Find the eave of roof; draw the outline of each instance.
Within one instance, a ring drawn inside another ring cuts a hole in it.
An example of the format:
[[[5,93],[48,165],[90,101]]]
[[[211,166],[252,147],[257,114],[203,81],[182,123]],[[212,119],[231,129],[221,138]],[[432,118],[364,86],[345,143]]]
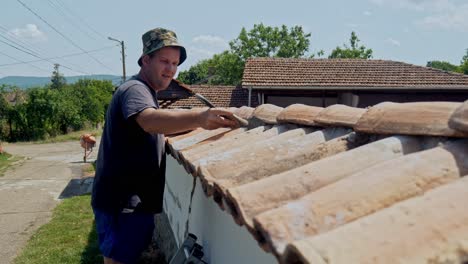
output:
[[[320,91],[325,90],[342,91],[340,90],[359,91],[383,91],[381,90],[389,91],[398,91],[421,90],[428,90],[432,91],[436,90],[443,91],[451,90],[464,91],[468,91],[468,86],[450,86],[446,88],[439,86],[410,86],[406,87],[396,86],[392,87],[386,86],[345,86],[347,85],[339,86],[331,86],[326,85],[322,86],[305,84],[299,84],[295,86],[256,85],[248,84],[243,84],[242,88],[246,89],[250,88],[260,90],[318,90]]]
[[[377,261],[392,263],[406,259],[410,262],[426,262],[446,254],[456,254],[462,259],[468,257],[468,247],[463,243],[468,235],[468,211],[464,209],[468,193],[468,174],[468,139],[459,139],[468,137],[468,104],[446,102],[396,103],[385,102],[367,109],[336,105],[324,108],[301,105],[293,105],[284,109],[273,105],[262,105],[254,109],[245,107],[232,110],[250,121],[249,127],[207,131],[202,129],[167,139],[169,152],[194,176],[200,178],[206,193],[233,216],[235,222],[246,227],[258,241],[262,248],[273,253],[282,263],[321,263],[328,259],[330,263],[351,262],[360,263]]]

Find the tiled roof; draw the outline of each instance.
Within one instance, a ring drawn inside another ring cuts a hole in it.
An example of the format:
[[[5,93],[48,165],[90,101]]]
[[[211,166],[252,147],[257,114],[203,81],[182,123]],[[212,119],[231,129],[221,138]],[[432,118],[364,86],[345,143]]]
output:
[[[213,103],[217,107],[239,107],[248,105],[248,90],[233,86],[220,86],[198,85],[187,85],[194,93],[199,93],[205,97]],[[172,109],[177,108],[183,108],[206,107],[202,102],[193,96],[188,98],[175,100],[170,100],[160,101],[161,108],[168,108]],[[252,100],[252,106],[257,106],[258,104],[257,94],[253,92],[251,96]]]
[[[251,58],[246,63],[242,83],[242,87],[265,88],[326,88],[343,89],[347,88],[362,89],[408,88],[415,89],[468,89],[468,75],[464,75],[431,68],[418,66],[400,62],[384,60],[342,59],[308,59],[286,58]]]
[[[384,102],[368,109],[352,108],[341,104],[324,108],[301,105],[293,105],[283,109],[272,105],[261,105],[254,109],[245,107],[233,110],[236,114],[249,120],[249,126],[236,129],[223,128],[210,131],[199,129],[186,134],[167,138],[168,150],[194,177],[199,177],[207,196],[211,196],[222,209],[230,213],[237,224],[244,226],[258,242],[260,247],[276,256],[280,263],[457,263],[468,258],[468,211],[465,206],[468,196],[468,170],[468,138],[468,104],[447,102],[397,103]]]

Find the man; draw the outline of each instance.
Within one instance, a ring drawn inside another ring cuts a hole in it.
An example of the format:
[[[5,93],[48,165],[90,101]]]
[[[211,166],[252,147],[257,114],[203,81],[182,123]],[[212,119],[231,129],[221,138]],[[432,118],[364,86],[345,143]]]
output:
[[[186,50],[178,41],[175,33],[167,29],[157,28],[143,34],[143,53],[138,62],[141,68],[138,74],[120,86],[114,94],[108,110],[98,155],[96,173],[92,196],[92,204],[95,216],[100,248],[103,255],[105,264],[116,263],[132,264],[137,261],[141,253],[151,242],[154,226],[153,214],[161,212],[165,178],[164,134],[171,134],[197,128],[214,129],[221,127],[233,127],[238,126],[231,113],[220,109],[196,110],[177,112],[159,109],[156,93],[167,88],[176,73],[177,68],[186,58]]]

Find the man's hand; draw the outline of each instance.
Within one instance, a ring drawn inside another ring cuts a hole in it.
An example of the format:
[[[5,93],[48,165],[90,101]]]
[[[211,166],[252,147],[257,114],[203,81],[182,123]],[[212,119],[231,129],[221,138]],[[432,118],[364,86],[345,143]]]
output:
[[[233,113],[222,109],[216,108],[211,108],[204,111],[200,113],[200,126],[205,129],[211,130],[216,129],[221,127],[225,127],[238,128],[240,123],[234,118]]]

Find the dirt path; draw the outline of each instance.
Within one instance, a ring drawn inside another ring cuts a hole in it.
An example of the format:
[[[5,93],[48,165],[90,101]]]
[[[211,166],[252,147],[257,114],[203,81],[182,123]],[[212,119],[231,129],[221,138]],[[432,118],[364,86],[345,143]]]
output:
[[[70,142],[47,144],[6,144],[3,149],[10,154],[22,156],[27,158],[8,169],[0,179],[0,257],[0,264],[11,263],[14,258],[20,251],[32,234],[43,224],[49,221],[53,209],[61,199],[73,195],[77,188],[77,183],[82,183],[83,151],[78,142]],[[94,161],[98,147],[97,145],[87,162]]]

